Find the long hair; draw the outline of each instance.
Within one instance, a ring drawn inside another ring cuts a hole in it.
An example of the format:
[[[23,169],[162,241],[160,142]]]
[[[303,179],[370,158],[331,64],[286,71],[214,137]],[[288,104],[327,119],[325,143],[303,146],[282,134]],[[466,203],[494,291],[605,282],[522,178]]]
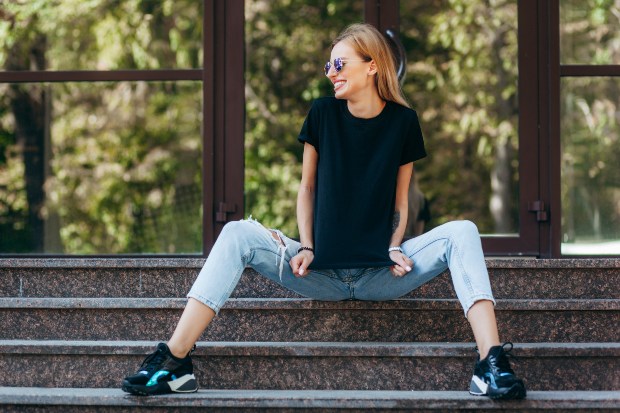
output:
[[[332,43],[332,48],[341,41],[345,41],[356,50],[356,51],[363,59],[374,60],[377,67],[377,73],[375,76],[375,83],[380,97],[384,100],[394,102],[404,106],[409,107],[400,87],[393,55],[385,37],[372,25],[364,23],[357,23],[349,26],[339,34]]]

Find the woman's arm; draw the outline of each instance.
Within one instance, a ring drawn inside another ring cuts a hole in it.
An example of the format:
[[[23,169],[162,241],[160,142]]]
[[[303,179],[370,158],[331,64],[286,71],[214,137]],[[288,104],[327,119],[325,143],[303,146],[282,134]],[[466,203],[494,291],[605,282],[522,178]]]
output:
[[[305,143],[304,148],[303,157],[302,176],[297,199],[297,219],[300,236],[301,246],[314,248],[313,235],[313,217],[316,175],[318,160],[318,154],[315,148],[310,143]],[[292,259],[290,264],[294,274],[298,276],[308,275],[306,271],[315,256],[311,251],[303,250]]]
[[[395,209],[393,217],[392,235],[389,247],[400,247],[406,230],[408,213],[408,196],[409,186],[413,170],[413,162],[399,166],[397,178]],[[401,276],[410,271],[413,263],[407,256],[397,251],[391,251],[390,258],[397,264],[391,268],[394,275]]]

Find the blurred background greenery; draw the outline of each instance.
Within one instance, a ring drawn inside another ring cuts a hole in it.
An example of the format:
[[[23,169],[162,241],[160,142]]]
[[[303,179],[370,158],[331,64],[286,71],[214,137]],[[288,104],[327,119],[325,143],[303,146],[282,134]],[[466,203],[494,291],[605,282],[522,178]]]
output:
[[[119,254],[127,253],[200,254],[202,250],[202,82],[0,83],[0,253]],[[401,37],[407,51],[408,73],[403,89],[409,102],[420,115],[429,157],[416,164],[417,183],[430,201],[432,216],[427,229],[454,219],[472,219],[485,234],[509,234],[519,232],[517,0],[401,0]],[[331,94],[331,86],[322,74],[331,41],[345,25],[363,20],[362,1],[311,0],[246,0],[245,5],[245,126],[245,213],[296,237],[295,204],[301,169],[302,146],[295,139],[313,99]],[[202,2],[197,0],[55,0],[0,1],[0,67],[4,70],[65,70],[178,69],[202,67]],[[620,82],[612,78],[570,78],[561,81],[563,242],[620,240],[620,120]],[[620,0],[561,1],[561,63],[620,64]],[[41,154],[31,148],[46,148]]]

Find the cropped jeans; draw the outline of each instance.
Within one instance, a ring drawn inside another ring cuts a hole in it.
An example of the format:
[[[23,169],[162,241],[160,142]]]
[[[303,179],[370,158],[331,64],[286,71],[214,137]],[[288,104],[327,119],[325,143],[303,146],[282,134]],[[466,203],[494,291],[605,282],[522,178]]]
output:
[[[250,219],[226,223],[188,295],[206,305],[218,313],[237,285],[245,268],[249,266],[267,278],[305,297],[327,301],[356,300],[385,301],[401,297],[437,276],[449,267],[455,291],[466,315],[473,304],[480,300],[491,300],[495,305],[477,227],[471,221],[455,221],[444,224],[405,242],[401,246],[404,252],[414,263],[410,272],[401,277],[394,276],[387,267],[322,270],[309,270],[304,277],[295,277],[289,264],[300,246],[299,242],[287,237],[278,230],[269,230],[255,220]]]

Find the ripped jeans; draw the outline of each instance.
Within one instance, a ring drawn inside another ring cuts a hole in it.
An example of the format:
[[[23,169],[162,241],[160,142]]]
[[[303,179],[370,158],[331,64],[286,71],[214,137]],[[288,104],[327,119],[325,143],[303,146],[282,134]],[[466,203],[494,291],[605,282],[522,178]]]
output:
[[[288,263],[300,247],[300,243],[285,236],[278,230],[269,230],[256,221],[250,219],[226,223],[188,295],[206,305],[218,313],[237,285],[245,268],[250,267],[269,279],[305,297],[326,301],[359,300],[384,301],[401,297],[437,276],[449,267],[456,294],[466,315],[470,307],[479,300],[489,300],[495,303],[492,293],[477,226],[469,221],[455,221],[444,224],[405,242],[401,246],[405,254],[414,261],[412,271],[401,277],[394,276],[388,267],[324,270],[311,270],[305,277],[295,277]]]

